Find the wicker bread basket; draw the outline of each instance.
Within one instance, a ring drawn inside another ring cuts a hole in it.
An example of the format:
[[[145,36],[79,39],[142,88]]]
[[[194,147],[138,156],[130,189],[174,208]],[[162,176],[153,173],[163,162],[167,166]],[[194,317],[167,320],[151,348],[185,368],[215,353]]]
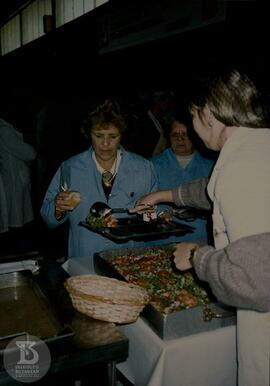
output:
[[[95,319],[117,323],[130,323],[135,321],[144,307],[149,301],[149,297],[146,291],[138,285],[131,284],[115,279],[102,276],[88,274],[86,275],[74,276],[66,280],[65,286],[70,295],[74,308],[83,313]]]

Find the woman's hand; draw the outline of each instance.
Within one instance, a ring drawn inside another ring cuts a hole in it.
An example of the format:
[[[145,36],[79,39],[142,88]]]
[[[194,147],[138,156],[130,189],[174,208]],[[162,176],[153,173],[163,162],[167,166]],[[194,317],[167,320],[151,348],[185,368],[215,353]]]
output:
[[[152,194],[141,197],[138,201],[137,201],[134,208],[129,208],[129,213],[134,213],[141,214],[148,213],[152,213],[155,211],[154,204],[151,203],[146,199]]]
[[[160,213],[159,213],[158,217],[162,219],[164,222],[169,223],[173,220],[173,212],[171,211],[164,211]]]
[[[192,266],[190,260],[191,255],[192,251],[193,251],[199,248],[199,245],[195,243],[183,242],[185,243],[180,243],[176,245],[176,248],[173,254],[174,256],[174,261],[176,268],[182,271],[188,270],[188,269],[192,268]]]
[[[55,200],[55,216],[57,220],[61,219],[67,211],[71,211],[79,204],[80,200],[80,196],[79,192],[72,192],[66,191],[68,192],[60,192],[56,195]]]
[[[141,197],[136,203],[134,208],[130,208],[129,211],[131,213],[136,213],[141,214],[145,213],[150,212],[150,213],[154,211],[154,205],[156,204],[157,194],[159,192],[154,192],[156,193],[151,193],[147,195]]]
[[[138,200],[137,200],[136,204],[134,208],[130,209],[130,213],[135,213],[142,214],[146,212],[147,211],[154,211],[154,206],[160,202],[172,202],[172,195],[171,191],[156,191],[158,192],[153,192],[143,196]]]

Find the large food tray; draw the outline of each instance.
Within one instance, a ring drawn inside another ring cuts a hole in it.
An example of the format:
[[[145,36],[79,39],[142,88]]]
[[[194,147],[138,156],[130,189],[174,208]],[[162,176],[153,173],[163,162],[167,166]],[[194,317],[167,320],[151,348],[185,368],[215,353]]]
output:
[[[99,233],[108,238],[114,241],[119,242],[123,241],[124,242],[131,239],[143,239],[160,238],[167,237],[171,235],[184,235],[188,233],[192,233],[195,228],[186,224],[177,221],[165,222],[164,220],[160,219],[154,222],[146,222],[138,218],[119,218],[117,227],[95,227],[91,226],[88,222],[84,221],[78,224],[94,232]]]
[[[142,315],[149,324],[162,339],[166,340],[202,332],[212,330],[230,325],[235,324],[235,314],[234,309],[228,307],[220,303],[218,303],[208,287],[206,289],[210,299],[209,303],[205,305],[200,305],[167,314],[159,312],[152,304],[147,305],[144,310]],[[122,256],[132,256],[136,257],[157,250],[163,250],[170,256],[172,256],[173,245],[163,245],[161,246],[152,247],[130,248],[107,251],[96,253],[94,257],[95,269],[97,273],[124,280],[124,278],[110,263],[112,260]],[[198,280],[194,274],[193,276],[195,281]]]
[[[73,331],[68,325],[64,325],[59,319],[55,311],[51,306],[49,300],[38,284],[32,272],[28,270],[23,271],[18,271],[0,274],[0,307],[1,311],[0,326],[0,354],[12,339],[17,336],[22,336],[31,335],[39,338],[50,344],[57,342],[70,337],[74,335]]]

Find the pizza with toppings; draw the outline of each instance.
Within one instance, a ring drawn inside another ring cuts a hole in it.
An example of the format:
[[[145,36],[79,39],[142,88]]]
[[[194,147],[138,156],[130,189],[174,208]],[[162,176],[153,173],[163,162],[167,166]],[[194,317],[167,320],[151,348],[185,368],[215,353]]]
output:
[[[210,303],[209,297],[206,291],[192,273],[188,272],[182,273],[175,268],[171,258],[172,254],[168,250],[161,248],[154,248],[137,255],[130,254],[111,259],[107,262],[115,268],[128,282],[139,285],[147,290],[151,298],[150,303],[160,312],[166,314],[193,307]]]

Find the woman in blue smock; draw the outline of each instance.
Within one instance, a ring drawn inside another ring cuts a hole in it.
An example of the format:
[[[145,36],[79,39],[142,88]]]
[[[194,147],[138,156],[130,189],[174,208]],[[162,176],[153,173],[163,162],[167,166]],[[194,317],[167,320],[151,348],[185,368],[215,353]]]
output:
[[[191,118],[180,110],[174,113],[171,121],[169,134],[170,138],[171,147],[166,149],[162,154],[151,159],[154,165],[158,178],[158,190],[166,190],[174,188],[180,185],[188,183],[196,179],[209,176],[213,167],[213,160],[204,157],[194,148],[192,134],[194,134],[192,127]],[[205,219],[198,219],[187,223],[195,228],[194,232],[176,238],[172,236],[166,242],[180,241],[185,240],[198,240],[207,241],[207,223]],[[181,222],[186,223],[182,219]],[[163,209],[169,209],[168,207]]]
[[[88,150],[74,156],[62,163],[53,178],[46,193],[41,209],[41,216],[49,227],[56,227],[68,220],[69,224],[68,257],[88,256],[92,257],[95,252],[136,246],[140,244],[132,241],[119,244],[112,241],[79,225],[80,222],[85,220],[93,203],[100,201],[107,203],[111,208],[118,207],[128,208],[134,206],[136,202],[142,195],[157,190],[157,179],[152,163],[140,156],[124,150],[120,145],[121,135],[126,125],[124,117],[117,102],[113,100],[106,100],[101,104],[95,107],[88,115],[83,124],[83,131],[91,141],[92,145]],[[80,192],[80,202],[76,206],[68,204],[67,195],[64,189]],[[68,176],[68,181],[62,181],[61,172]]]

